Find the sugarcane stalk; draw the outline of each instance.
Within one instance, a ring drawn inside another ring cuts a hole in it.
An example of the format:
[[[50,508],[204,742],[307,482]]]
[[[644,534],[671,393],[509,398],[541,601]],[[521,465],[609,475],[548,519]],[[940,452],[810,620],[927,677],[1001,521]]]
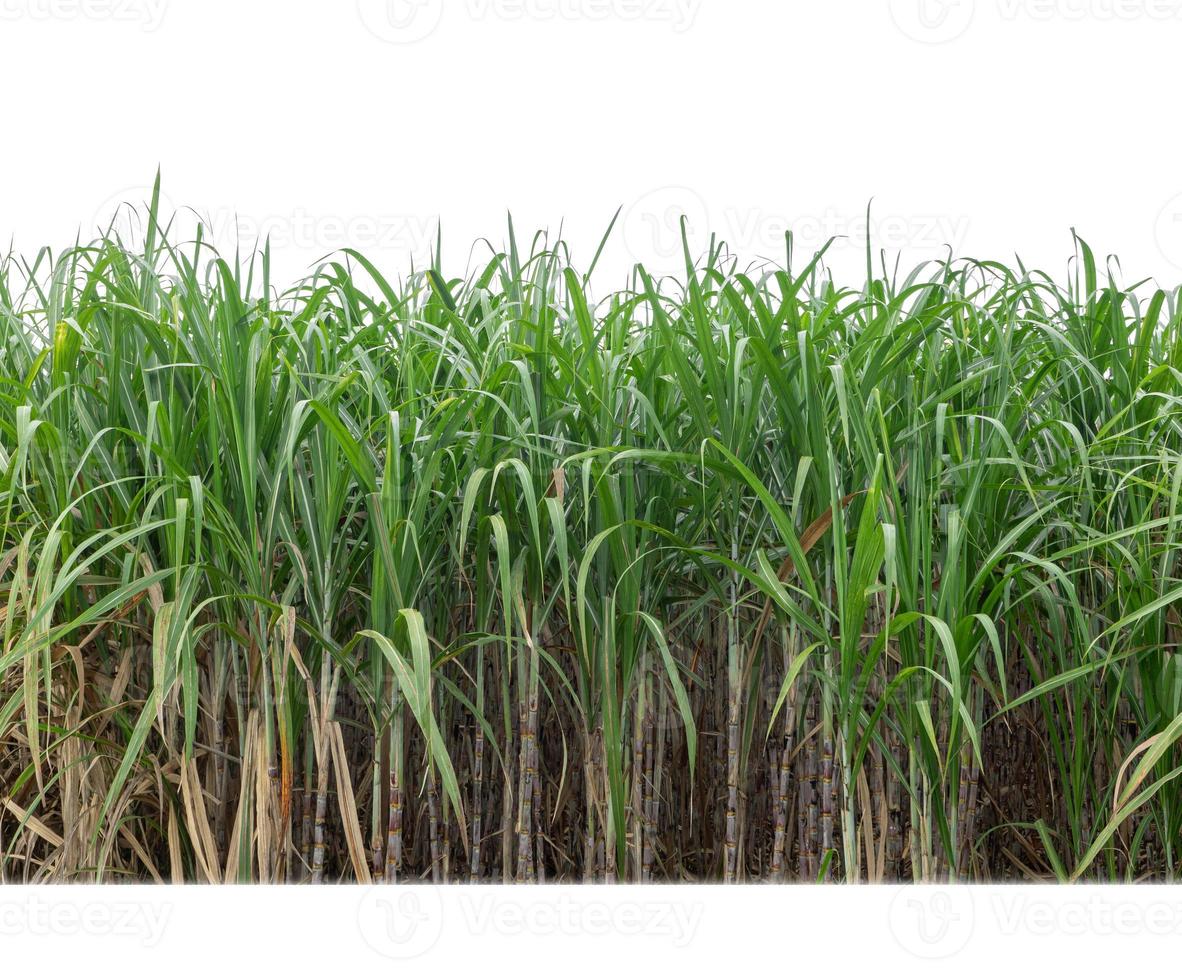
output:
[[[402,865],[403,823],[403,800],[401,787],[396,766],[391,765],[389,773],[387,835],[385,854],[385,880],[391,883],[396,882]]]
[[[404,812],[405,802],[403,789],[405,760],[404,708],[402,698],[396,683],[392,681],[391,698],[393,713],[389,732],[385,739],[388,756],[388,780],[385,861],[385,880],[390,883],[397,881],[403,865],[404,833]]]
[[[644,738],[645,694],[643,680],[637,686],[636,706],[633,718],[632,749],[631,814],[630,812],[632,865],[634,878],[639,881],[643,880],[643,796]],[[644,669],[642,664],[640,671]]]
[[[483,805],[483,778],[485,743],[483,727],[478,723],[475,728],[473,755],[473,795],[472,840],[470,862],[470,880],[474,883],[481,881],[481,856]]]
[[[315,759],[315,748],[314,743],[317,736],[314,730],[305,732],[304,745],[304,773],[302,789],[300,847],[301,879],[307,881],[311,870],[311,855],[314,815],[314,808],[312,788]]]
[[[597,846],[595,830],[596,784],[593,738],[584,721],[583,740],[583,792],[585,804],[583,827],[583,883],[590,884],[596,880],[597,872]]]
[[[329,659],[326,655],[322,660],[320,680],[321,690],[321,700],[315,748],[317,763],[317,788],[313,834],[314,838],[312,861],[312,883],[318,884],[323,882],[326,839],[327,798],[331,754],[328,746],[329,726],[335,707],[340,671],[339,666],[332,671],[331,685],[329,680],[330,674]]]
[[[428,759],[427,770],[427,797],[431,872],[432,882],[436,884],[443,882],[443,870],[441,860],[439,820],[440,820],[438,793],[433,763]]]
[[[783,880],[785,873],[785,853],[787,837],[788,800],[796,717],[796,698],[797,686],[794,682],[788,692],[785,708],[782,738],[782,747],[779,757],[778,771],[775,775],[774,826],[772,865],[773,880]],[[781,628],[781,645],[784,652],[784,670],[788,670],[796,649],[796,628],[794,624],[790,632],[787,628]]]
[[[519,753],[518,815],[516,827],[517,854],[516,867],[516,879],[519,883],[532,880],[532,828],[531,824],[532,808],[532,743],[529,718],[531,705],[523,702],[520,707],[519,716],[522,735]]]
[[[532,788],[533,832],[534,844],[533,879],[540,884],[545,884],[545,871],[543,849],[544,834],[542,823],[544,812],[542,797],[542,786],[539,765],[539,739],[534,735],[532,751],[532,771],[531,782]]]
[[[814,730],[817,707],[817,695],[815,690],[809,704],[809,721],[807,727],[811,734],[808,755],[807,779],[809,786],[809,799],[807,815],[807,877],[810,881],[816,879],[819,873],[820,851],[819,789],[820,771],[820,741]]]
[[[642,855],[641,881],[651,882],[656,836],[656,802],[654,764],[654,730],[653,713],[651,705],[645,716],[644,751],[644,835]],[[662,698],[662,728],[665,720],[665,703]],[[646,677],[646,683],[652,688],[651,680]]]
[[[772,865],[772,875],[774,880],[783,880],[785,872],[785,853],[787,837],[787,823],[789,804],[789,794],[794,727],[795,723],[795,704],[789,703],[785,709],[784,729],[778,767],[775,777],[774,826]]]

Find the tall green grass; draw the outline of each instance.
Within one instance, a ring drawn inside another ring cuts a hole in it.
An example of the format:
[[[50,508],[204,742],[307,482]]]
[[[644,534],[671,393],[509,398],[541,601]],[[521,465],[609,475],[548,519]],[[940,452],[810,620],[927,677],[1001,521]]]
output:
[[[620,290],[599,295],[562,242],[515,238],[461,275],[436,267],[395,280],[348,250],[285,290],[271,280],[269,254],[217,257],[204,241],[172,241],[150,206],[142,243],[112,238],[5,262],[0,271],[0,867],[4,880],[598,880],[1173,879],[1182,843],[1179,498],[1182,486],[1180,294],[1120,286],[1078,239],[1066,279],[994,262],[952,260],[902,274],[881,269],[856,289],[834,283],[819,256],[786,255],[784,268],[743,266],[719,245],[686,258],[684,277],[656,279],[638,265]]]

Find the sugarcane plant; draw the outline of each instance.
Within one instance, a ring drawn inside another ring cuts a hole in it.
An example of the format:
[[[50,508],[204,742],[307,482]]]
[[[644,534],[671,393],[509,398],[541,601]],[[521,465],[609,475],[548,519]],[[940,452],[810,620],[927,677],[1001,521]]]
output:
[[[868,246],[865,282],[840,286],[821,252],[801,258],[786,234],[781,262],[746,263],[714,238],[699,255],[683,233],[684,274],[661,277],[640,264],[606,293],[596,270],[615,225],[581,263],[564,241],[515,232],[458,275],[444,268],[440,241],[428,266],[392,275],[353,249],[331,256],[290,288],[273,283],[269,247],[219,255],[202,230],[182,240],[159,207],[159,182],[132,237],[107,227],[92,241],[0,261],[0,881],[435,882],[1174,880],[1181,844],[1182,350],[1180,291],[1120,282],[1077,237],[1067,275],[953,257],[901,273]]]

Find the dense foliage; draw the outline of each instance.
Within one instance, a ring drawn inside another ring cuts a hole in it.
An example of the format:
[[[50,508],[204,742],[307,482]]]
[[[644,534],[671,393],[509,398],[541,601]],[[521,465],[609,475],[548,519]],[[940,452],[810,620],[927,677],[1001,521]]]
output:
[[[718,248],[687,258],[684,278],[655,280],[638,266],[624,289],[597,297],[561,243],[515,241],[459,279],[434,269],[389,281],[360,254],[344,252],[284,292],[270,281],[268,257],[218,259],[202,241],[173,243],[151,217],[137,246],[113,238],[2,265],[0,279],[0,871],[5,880],[501,880],[1173,878],[1182,844],[1179,499],[1182,487],[1180,294],[1118,287],[1079,241],[1066,280],[996,263],[951,260],[902,275],[882,267],[862,289],[835,285],[818,256],[747,268]]]

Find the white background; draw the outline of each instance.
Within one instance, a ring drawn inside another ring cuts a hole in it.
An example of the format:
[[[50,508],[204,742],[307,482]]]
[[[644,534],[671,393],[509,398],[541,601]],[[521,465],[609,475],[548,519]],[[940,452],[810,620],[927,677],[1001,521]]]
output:
[[[476,238],[503,243],[509,211],[520,234],[561,225],[578,262],[588,262],[615,209],[624,208],[596,283],[622,286],[630,263],[640,258],[665,272],[680,262],[675,215],[686,212],[698,247],[710,227],[746,259],[783,257],[783,228],[792,227],[804,252],[839,234],[830,262],[841,279],[859,283],[865,272],[865,209],[870,202],[874,243],[912,262],[940,255],[947,243],[960,254],[1026,262],[1064,276],[1075,227],[1100,256],[1118,254],[1127,281],[1153,276],[1169,288],[1182,279],[1182,174],[1177,100],[1182,0],[333,0],[0,0],[0,64],[6,95],[0,161],[0,245],[25,253],[91,236],[123,200],[143,201],[159,164],[169,206],[193,206],[213,224],[218,245],[232,249],[236,224],[244,236],[271,235],[279,279],[296,278],[334,247],[355,244],[393,273],[426,261],[441,218],[446,267],[462,273]]]
[[[597,281],[618,285],[636,259],[666,271],[676,267],[675,215],[686,212],[697,247],[711,228],[745,258],[780,257],[786,226],[806,250],[838,233],[831,263],[839,276],[855,282],[864,274],[865,210],[872,198],[873,242],[910,263],[937,256],[948,243],[960,254],[1024,261],[1065,275],[1074,226],[1100,255],[1119,254],[1126,282],[1149,276],[1172,288],[1182,277],[1182,169],[1179,165],[1178,53],[1182,48],[1182,0],[878,0],[416,0],[0,0],[0,71],[5,93],[0,155],[0,245],[27,254],[92,236],[122,201],[142,202],[159,165],[170,207],[191,206],[211,220],[219,246],[232,249],[236,232],[271,235],[278,277],[299,277],[323,254],[348,243],[369,252],[393,274],[425,260],[441,218],[447,268],[462,272],[476,238],[502,243],[509,211],[520,233],[562,225],[577,262],[587,262],[616,208],[624,208]],[[1108,971],[1165,951],[1182,931],[1182,894],[1026,891],[1032,904],[997,905],[997,893],[800,890],[681,890],[576,894],[583,907],[570,926],[556,892],[468,891],[424,898],[403,909],[418,938],[391,946],[373,896],[359,891],[160,890],[136,895],[108,890],[0,891],[0,941],[5,963],[127,972],[150,958],[207,973],[205,959],[333,975],[345,968],[398,969],[387,960],[418,952],[486,973],[561,968],[566,976],[600,975],[609,962],[649,975],[759,969],[748,953],[779,969],[852,973],[896,961],[913,974],[948,970],[936,956],[961,954],[960,975],[1076,960]],[[687,944],[653,924],[669,902],[698,921]],[[150,931],[164,909],[166,929]]]
[[[1176,976],[1177,949],[1182,930],[1182,890],[1158,886],[885,886],[575,886],[177,887],[152,885],[0,888],[0,952],[6,969],[27,965],[50,977],[210,976],[211,969],[235,977],[460,977],[581,980],[709,977],[713,980],[775,976],[984,978],[1147,975],[1146,966],[1158,962]]]

